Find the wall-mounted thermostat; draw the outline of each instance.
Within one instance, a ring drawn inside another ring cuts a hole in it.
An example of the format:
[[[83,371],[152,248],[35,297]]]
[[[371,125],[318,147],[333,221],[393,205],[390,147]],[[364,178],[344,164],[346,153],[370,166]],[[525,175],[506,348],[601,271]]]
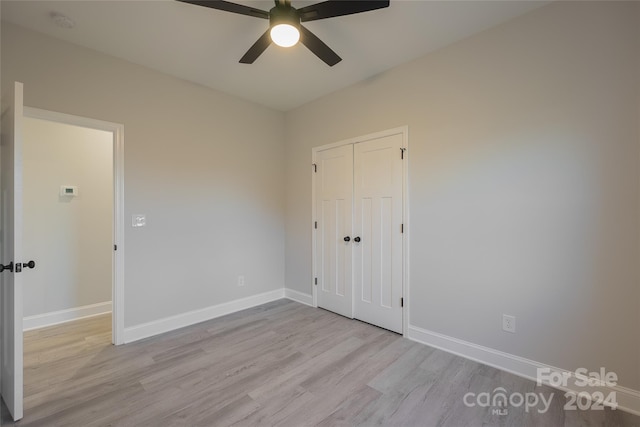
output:
[[[78,190],[77,186],[64,186],[64,185],[60,187],[60,195],[63,196],[69,196],[73,197],[78,195]]]

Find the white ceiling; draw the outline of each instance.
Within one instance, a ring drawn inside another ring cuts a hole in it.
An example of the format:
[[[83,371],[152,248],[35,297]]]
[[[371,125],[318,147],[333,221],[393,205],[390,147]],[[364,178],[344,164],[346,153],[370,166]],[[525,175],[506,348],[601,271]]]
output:
[[[310,22],[304,24],[344,59],[335,66],[330,68],[301,45],[286,49],[272,45],[251,65],[241,64],[237,61],[268,27],[269,21],[167,0],[121,1],[3,1],[1,15],[3,20],[79,45],[94,49],[159,71],[280,110],[285,111],[377,74],[534,9],[549,2],[516,0],[506,1],[424,1],[392,0],[389,8],[365,13]],[[75,29],[64,29],[56,26],[50,18],[51,12],[60,12],[76,22]],[[266,10],[273,6],[273,2],[237,0],[239,3]],[[301,7],[318,1],[293,0],[293,7]]]

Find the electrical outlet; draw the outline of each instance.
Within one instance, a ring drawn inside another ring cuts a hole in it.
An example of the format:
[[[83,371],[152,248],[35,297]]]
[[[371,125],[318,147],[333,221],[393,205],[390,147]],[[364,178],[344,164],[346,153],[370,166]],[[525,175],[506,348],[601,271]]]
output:
[[[514,316],[503,314],[502,325],[502,329],[507,332],[514,333],[516,332],[516,320],[515,316]]]
[[[244,286],[245,282],[245,280],[244,276],[240,275],[242,276],[238,276],[237,285],[240,286]]]

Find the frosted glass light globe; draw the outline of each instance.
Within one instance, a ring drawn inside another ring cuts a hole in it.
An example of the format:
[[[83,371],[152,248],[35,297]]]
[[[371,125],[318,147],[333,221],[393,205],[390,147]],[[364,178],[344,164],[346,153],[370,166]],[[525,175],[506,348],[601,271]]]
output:
[[[294,26],[287,24],[279,24],[272,27],[270,33],[271,38],[273,42],[279,46],[284,47],[289,47],[293,46],[299,42],[300,36],[299,30]]]

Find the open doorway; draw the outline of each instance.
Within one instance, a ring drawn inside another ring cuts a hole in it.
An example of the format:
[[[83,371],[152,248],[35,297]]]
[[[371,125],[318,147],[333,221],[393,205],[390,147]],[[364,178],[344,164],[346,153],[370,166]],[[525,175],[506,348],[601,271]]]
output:
[[[25,108],[23,158],[24,254],[39,264],[24,287],[24,330],[31,331],[84,319],[93,319],[91,323],[99,325],[103,334],[108,332],[113,344],[122,344],[123,327],[122,298],[122,125],[37,109]]]

